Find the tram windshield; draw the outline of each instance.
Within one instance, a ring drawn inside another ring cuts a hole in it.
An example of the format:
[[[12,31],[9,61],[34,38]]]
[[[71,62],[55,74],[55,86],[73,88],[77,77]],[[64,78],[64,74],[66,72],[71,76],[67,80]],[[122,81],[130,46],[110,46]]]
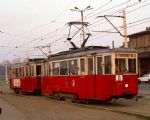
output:
[[[128,54],[116,54],[115,61],[115,72],[118,73],[135,73],[137,72],[136,68],[137,69],[136,65],[137,65],[136,61],[137,57],[136,59],[136,54],[135,53],[132,53]]]
[[[115,61],[115,65],[116,73],[136,73],[136,59],[122,58],[116,58]]]

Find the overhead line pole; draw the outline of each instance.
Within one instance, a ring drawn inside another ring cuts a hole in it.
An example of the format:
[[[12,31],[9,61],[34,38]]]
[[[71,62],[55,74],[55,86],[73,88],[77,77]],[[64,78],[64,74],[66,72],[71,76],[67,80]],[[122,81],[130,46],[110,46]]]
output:
[[[127,38],[128,40],[127,35],[127,31],[126,18],[126,12],[127,11],[123,10],[123,24],[124,28],[123,26],[124,30],[124,47],[127,48],[128,48],[128,41]]]
[[[128,40],[127,31],[126,18],[126,14],[125,10],[121,11],[123,12],[123,16],[118,16],[110,15],[98,16],[99,19],[99,17],[103,17],[111,24],[109,25],[113,25],[111,26],[118,32],[116,33],[118,33],[122,36],[124,37],[124,48],[128,48],[128,42],[127,38]],[[121,33],[117,28],[107,17],[118,17],[123,18],[123,22],[124,34]],[[115,33],[117,32],[104,31],[98,31],[101,32],[106,32],[111,33]]]

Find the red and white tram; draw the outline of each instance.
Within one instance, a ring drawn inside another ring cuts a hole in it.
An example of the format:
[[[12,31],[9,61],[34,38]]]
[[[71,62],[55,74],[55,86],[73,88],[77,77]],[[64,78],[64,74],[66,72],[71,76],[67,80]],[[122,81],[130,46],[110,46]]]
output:
[[[71,98],[73,101],[94,99],[107,101],[113,98],[132,98],[138,94],[138,85],[137,72],[138,74],[137,65],[137,55],[136,51],[132,49],[116,48],[112,49],[104,47],[83,47],[85,48],[80,48],[73,50],[63,52],[49,56],[47,60],[41,59],[31,59],[27,62],[16,64],[11,66],[11,70],[10,85],[11,89],[13,89],[15,93],[38,93],[42,92],[42,94],[49,95],[59,99]]]
[[[59,99],[71,98],[73,101],[78,100],[85,100],[92,99],[105,100],[103,101],[109,100],[112,98],[132,98],[138,94],[138,87],[137,72],[138,74],[137,65],[137,53],[133,49],[115,48],[114,49],[99,47],[85,47],[87,48],[82,48],[74,50],[63,52],[53,55],[49,56],[47,60],[42,66],[43,70],[41,80],[41,89],[43,94],[50,95],[55,97]]]
[[[10,80],[10,88],[16,93],[40,93],[41,89],[41,64],[44,59],[39,59],[39,58],[37,59],[29,59],[28,61],[21,63],[17,63],[13,65],[11,65]]]

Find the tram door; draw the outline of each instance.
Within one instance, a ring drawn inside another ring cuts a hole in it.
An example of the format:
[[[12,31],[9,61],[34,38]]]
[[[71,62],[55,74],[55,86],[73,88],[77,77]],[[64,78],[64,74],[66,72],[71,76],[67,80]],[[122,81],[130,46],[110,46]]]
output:
[[[95,61],[94,57],[88,57],[87,60],[87,67],[88,71],[87,69],[88,75],[87,81],[88,87],[87,88],[88,90],[87,91],[88,97],[93,98],[94,98],[96,94],[95,91],[95,86],[96,82],[95,75],[95,68],[94,70],[95,66],[94,62],[95,64],[94,59]]]
[[[36,68],[36,76],[41,76],[41,65],[37,65]]]
[[[36,70],[37,82],[37,89],[40,89],[41,85],[41,65],[36,65]]]

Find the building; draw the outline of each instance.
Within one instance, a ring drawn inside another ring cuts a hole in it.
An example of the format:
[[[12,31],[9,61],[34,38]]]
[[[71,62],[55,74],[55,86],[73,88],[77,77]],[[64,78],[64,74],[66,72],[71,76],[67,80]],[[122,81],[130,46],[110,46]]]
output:
[[[129,48],[135,48],[137,50],[139,59],[139,75],[144,75],[142,74],[150,73],[150,27],[147,27],[145,31],[143,31],[129,35],[128,34],[129,40]]]

